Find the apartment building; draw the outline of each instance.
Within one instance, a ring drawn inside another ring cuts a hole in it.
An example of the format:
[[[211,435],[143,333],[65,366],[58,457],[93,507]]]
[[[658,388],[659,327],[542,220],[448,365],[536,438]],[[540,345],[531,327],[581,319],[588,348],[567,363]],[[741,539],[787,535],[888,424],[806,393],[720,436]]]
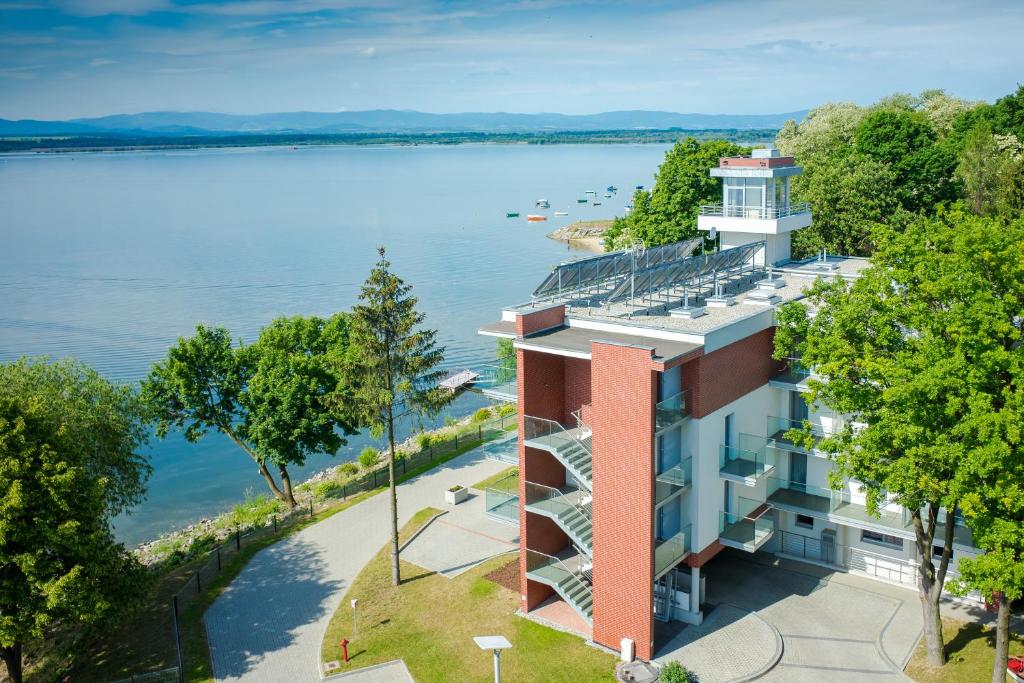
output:
[[[815,434],[822,437],[843,424],[843,416],[808,407],[803,397],[811,373],[795,359],[779,362],[772,358],[776,307],[798,298],[817,277],[857,278],[865,259],[824,254],[802,262],[790,259],[790,234],[812,224],[810,206],[790,202],[790,179],[802,172],[792,159],[767,148],[747,157],[723,158],[710,175],[722,178],[722,203],[701,208],[697,226],[720,245],[714,253],[698,254],[700,239],[649,249],[634,249],[561,264],[537,287],[530,302],[503,310],[500,321],[480,328],[481,334],[514,340],[517,377],[501,389],[519,404],[519,461],[518,518],[520,530],[521,609],[527,613],[552,600],[563,600],[585,621],[595,642],[618,650],[627,639],[641,659],[652,659],[658,624],[672,620],[701,623],[704,580],[714,580],[715,558],[726,546],[748,552],[768,552],[901,583],[914,584],[916,549],[908,512],[892,504],[871,516],[857,482],[846,481],[840,491],[829,488],[830,460],[816,448],[804,448],[784,438],[789,429],[809,421]],[[966,529],[957,526],[956,556],[974,552]]]

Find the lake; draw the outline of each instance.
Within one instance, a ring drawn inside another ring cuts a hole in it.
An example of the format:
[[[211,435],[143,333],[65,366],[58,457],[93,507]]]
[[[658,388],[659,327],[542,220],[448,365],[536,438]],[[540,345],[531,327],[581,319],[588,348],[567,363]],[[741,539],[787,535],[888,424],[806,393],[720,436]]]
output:
[[[524,301],[556,262],[582,256],[544,234],[573,220],[609,218],[622,212],[636,184],[650,185],[666,145],[467,145],[463,146],[270,148],[0,157],[0,362],[26,355],[74,356],[117,382],[137,382],[180,335],[190,335],[197,323],[224,325],[243,340],[253,341],[262,326],[278,315],[325,315],[351,307],[376,257],[375,247],[385,244],[395,272],[412,285],[430,326],[438,330],[449,369],[475,368],[494,356],[494,339],[476,335],[477,325],[496,320],[502,306]],[[251,461],[225,438],[213,433],[195,445],[174,434],[145,448],[154,467],[146,502],[116,523],[117,536],[130,545],[230,508],[246,495],[263,493],[266,487]],[[293,482],[356,455],[371,440],[355,436],[336,458],[320,455],[293,471]],[[539,197],[570,216],[534,224],[524,220]],[[466,392],[448,411],[459,416],[487,403],[478,395]],[[603,206],[577,205],[586,190],[596,190]],[[621,189],[611,200],[601,197],[609,184]],[[506,211],[520,211],[521,219],[505,219]]]

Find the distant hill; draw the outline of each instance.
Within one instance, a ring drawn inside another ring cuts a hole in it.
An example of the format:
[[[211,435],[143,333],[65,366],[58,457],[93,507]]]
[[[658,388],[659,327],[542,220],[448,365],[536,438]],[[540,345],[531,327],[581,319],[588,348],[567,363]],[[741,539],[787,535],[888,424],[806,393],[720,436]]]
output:
[[[691,130],[722,129],[778,129],[788,119],[802,120],[807,110],[773,114],[750,115],[681,113],[642,110],[606,112],[586,115],[571,115],[552,113],[523,114],[509,113],[461,113],[439,114],[405,110],[370,110],[346,112],[291,112],[243,115],[202,112],[151,112],[59,121],[21,120],[15,121],[0,119],[0,136],[122,134],[172,136],[265,134],[417,133],[472,132],[516,132],[686,129]]]

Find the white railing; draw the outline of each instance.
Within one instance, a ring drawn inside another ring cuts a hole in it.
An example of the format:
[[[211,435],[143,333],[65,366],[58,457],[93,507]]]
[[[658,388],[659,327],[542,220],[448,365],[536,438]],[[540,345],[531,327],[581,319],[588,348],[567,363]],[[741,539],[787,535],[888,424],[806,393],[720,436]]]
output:
[[[762,219],[777,219],[795,215],[809,213],[811,209],[809,202],[797,202],[784,207],[756,207],[725,205],[720,204],[710,205],[701,205],[700,210],[700,216],[707,216],[747,218]]]

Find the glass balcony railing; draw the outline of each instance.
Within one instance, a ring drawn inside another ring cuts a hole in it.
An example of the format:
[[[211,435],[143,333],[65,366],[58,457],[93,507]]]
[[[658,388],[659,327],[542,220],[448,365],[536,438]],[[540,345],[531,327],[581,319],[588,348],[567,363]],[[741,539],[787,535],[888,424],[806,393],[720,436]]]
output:
[[[739,446],[731,446],[721,445],[719,460],[720,474],[729,478],[738,478],[751,485],[774,468],[774,449],[767,449],[767,442],[766,438],[745,434],[739,434]]]
[[[515,471],[493,483],[485,489],[485,507],[487,514],[501,521],[513,522],[518,524],[519,518],[519,472]]]
[[[796,420],[774,416],[767,416],[767,431],[768,439],[783,445],[795,447],[805,450],[813,450],[821,439],[832,435],[834,428],[831,424],[828,428],[819,423],[814,423],[807,420]],[[809,449],[799,434],[786,434],[791,432],[799,432],[810,435],[811,440]]]
[[[702,205],[700,209],[700,216],[731,217],[765,219],[776,219],[810,212],[810,204],[806,202],[796,202],[778,207],[770,207],[735,205]]]
[[[659,576],[683,560],[691,552],[691,525],[687,525],[677,533],[667,538],[656,540],[654,566],[654,575]]]
[[[813,375],[810,368],[804,365],[801,358],[796,357],[788,357],[783,359],[785,364],[782,369],[773,379],[787,384],[798,385],[805,381]]]
[[[688,457],[679,463],[666,469],[662,472],[656,475],[655,488],[655,505],[660,504],[676,493],[689,487],[692,482],[692,457]]]
[[[772,505],[805,511],[813,515],[829,515],[842,518],[858,524],[871,524],[898,530],[910,529],[911,520],[909,511],[903,508],[899,510],[881,509],[876,516],[869,513],[865,504],[858,499],[856,501],[848,490],[841,491],[813,486],[769,476],[767,486],[768,502]]]
[[[689,415],[689,391],[683,390],[657,403],[655,410],[655,424],[656,430],[661,430],[671,426]]]
[[[723,544],[752,552],[765,543],[774,534],[774,521],[771,516],[765,515],[756,518],[720,511],[719,538]]]
[[[518,399],[517,369],[515,359],[511,358],[482,366],[476,384],[485,395],[502,400],[509,400],[514,401]]]
[[[582,448],[590,455],[586,440],[580,437],[585,433],[578,427],[567,427],[554,420],[529,416],[524,416],[524,440],[531,446],[560,452]]]

